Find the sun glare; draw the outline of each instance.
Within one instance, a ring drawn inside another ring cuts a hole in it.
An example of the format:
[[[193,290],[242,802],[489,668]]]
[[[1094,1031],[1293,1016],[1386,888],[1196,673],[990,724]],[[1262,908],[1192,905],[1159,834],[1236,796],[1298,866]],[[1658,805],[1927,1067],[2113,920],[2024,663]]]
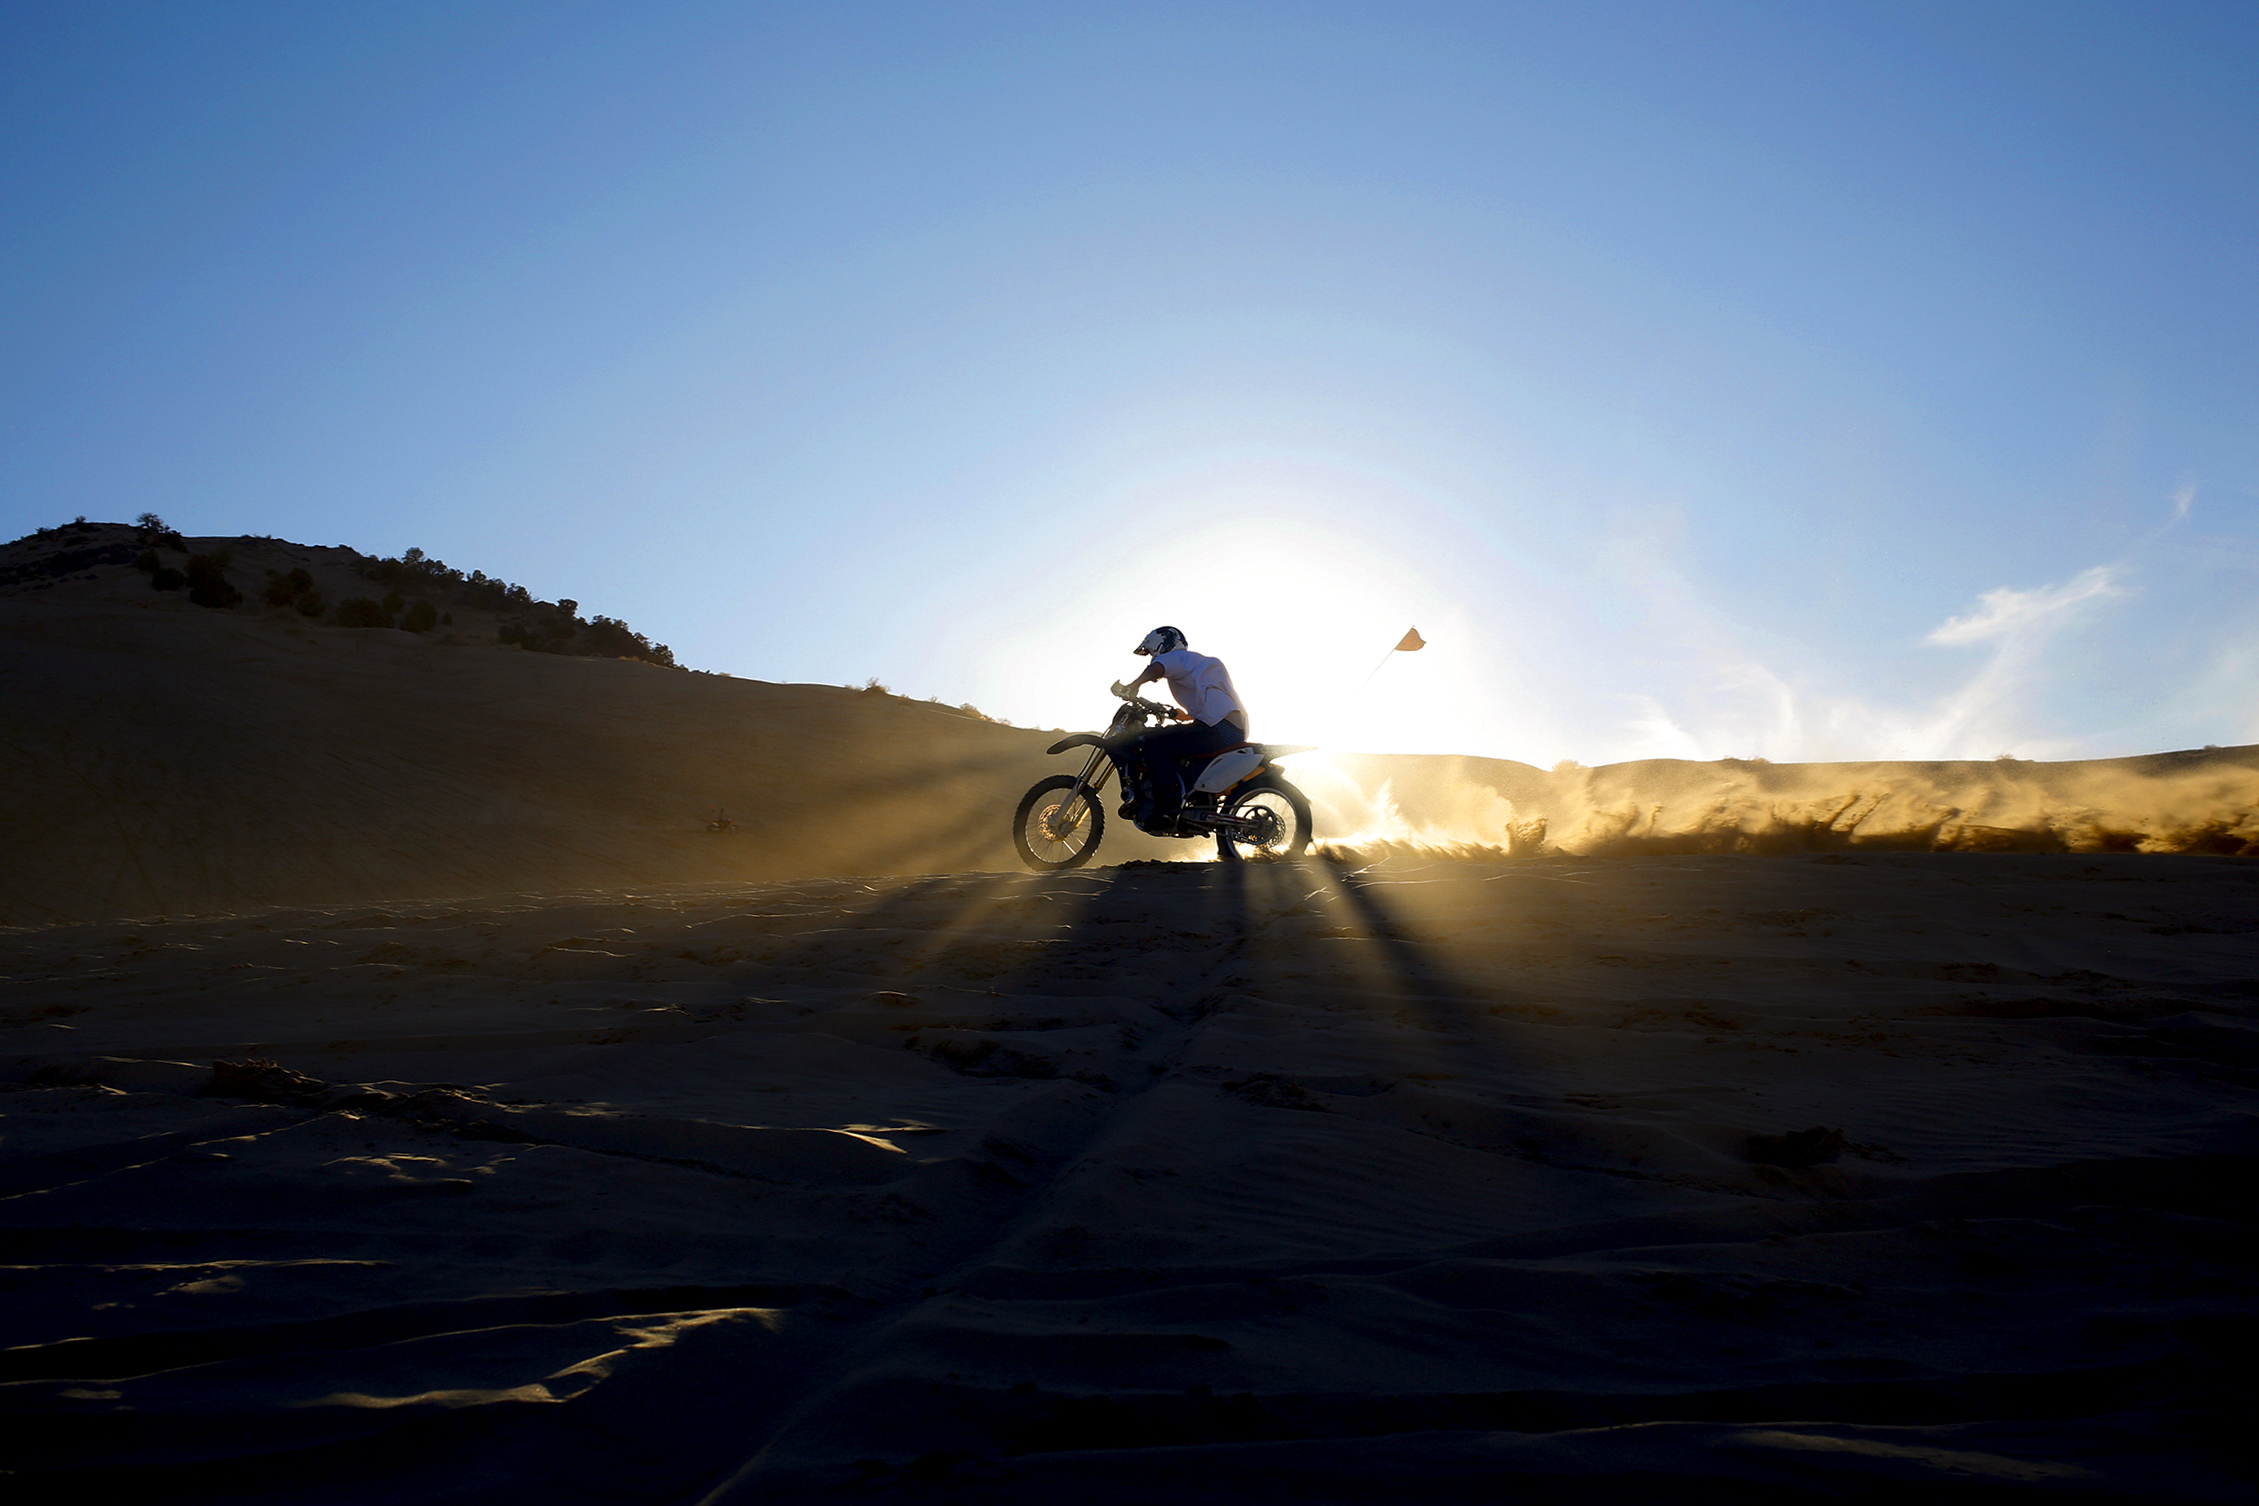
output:
[[[1166,622],[1182,629],[1195,649],[1224,658],[1264,740],[1369,746],[1402,746],[1446,734],[1450,718],[1434,714],[1450,700],[1439,692],[1457,658],[1447,626],[1463,616],[1411,563],[1365,540],[1273,511],[1249,511],[1222,525],[1169,531],[1105,574],[1032,635],[1011,635],[995,645],[1008,683],[1005,698],[1050,725],[1078,725],[1102,719],[1107,711],[1106,685],[1143,667],[1130,650],[1149,628]],[[1391,650],[1414,622],[1440,643],[1415,654]]]

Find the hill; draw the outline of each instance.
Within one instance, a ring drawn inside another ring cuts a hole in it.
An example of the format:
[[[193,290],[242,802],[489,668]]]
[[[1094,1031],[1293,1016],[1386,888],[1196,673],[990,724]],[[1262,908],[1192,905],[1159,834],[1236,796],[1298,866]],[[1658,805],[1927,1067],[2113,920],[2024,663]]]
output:
[[[267,609],[294,619],[343,627],[383,627],[433,635],[452,645],[510,646],[562,655],[634,659],[672,667],[672,652],[614,618],[580,616],[578,601],[538,599],[525,587],[477,570],[463,572],[412,548],[393,558],[369,556],[344,546],[306,546],[263,536],[187,539],[151,512],[132,525],[80,521],[37,531],[0,548],[0,593],[55,602],[99,600],[184,611],[190,606],[223,611]]]
[[[254,906],[832,874],[906,873],[1015,866],[1008,819],[1024,788],[1060,763],[1042,754],[1052,736],[877,692],[739,680],[645,662],[502,646],[510,611],[457,606],[453,628],[424,633],[341,625],[247,595],[234,609],[200,609],[181,591],[155,591],[132,562],[144,545],[130,526],[93,524],[0,549],[0,779],[9,793],[1,822],[0,924],[231,910]],[[168,556],[232,552],[230,577],[254,585],[270,570],[306,569],[330,600],[362,580],[369,556],[270,540],[185,538]],[[1106,837],[1109,858],[1165,856],[1174,847],[1119,827]],[[726,836],[705,829],[717,808],[737,824]]]
[[[2,924],[666,883],[1016,869],[1008,817],[1029,782],[1066,764],[1044,755],[1050,736],[873,690],[773,684],[689,671],[628,626],[410,553],[394,560],[265,538],[187,538],[151,526],[95,523],[52,528],[0,548],[0,735]],[[1291,766],[1316,805],[1320,840],[1580,855],[1850,849],[2259,854],[2259,748],[2231,748],[2087,762],[1772,764],[1659,760],[1547,771],[1498,759],[1317,753]],[[1101,861],[1204,856],[1199,844],[1162,842],[1113,823]],[[337,608],[358,599],[396,627],[340,624]],[[728,835],[706,830],[718,810],[737,823]],[[416,602],[434,620],[409,631]]]

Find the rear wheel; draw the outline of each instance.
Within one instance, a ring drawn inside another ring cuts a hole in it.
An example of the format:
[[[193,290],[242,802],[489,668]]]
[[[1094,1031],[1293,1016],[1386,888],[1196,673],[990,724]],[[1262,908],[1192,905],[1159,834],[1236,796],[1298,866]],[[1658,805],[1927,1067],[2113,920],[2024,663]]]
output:
[[[1293,858],[1307,852],[1312,836],[1312,819],[1308,801],[1297,789],[1276,774],[1265,774],[1230,797],[1223,814],[1249,823],[1243,829],[1223,828],[1217,834],[1218,857],[1222,860]]]
[[[1103,835],[1104,816],[1095,791],[1084,788],[1078,796],[1073,793],[1078,783],[1076,776],[1055,775],[1038,782],[1024,796],[1015,815],[1013,833],[1018,854],[1029,867],[1043,872],[1075,868],[1086,862]]]

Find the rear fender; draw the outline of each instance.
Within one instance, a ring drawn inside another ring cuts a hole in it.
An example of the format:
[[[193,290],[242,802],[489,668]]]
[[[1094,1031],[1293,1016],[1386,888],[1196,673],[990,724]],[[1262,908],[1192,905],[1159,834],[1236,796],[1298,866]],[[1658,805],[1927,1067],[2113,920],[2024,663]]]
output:
[[[1228,808],[1232,800],[1252,787],[1268,784],[1291,789],[1280,771],[1268,761],[1218,796],[1218,808]]]
[[[1197,792],[1221,794],[1237,788],[1261,773],[1268,764],[1263,750],[1257,747],[1245,747],[1225,751],[1214,756],[1204,767],[1194,786]]]

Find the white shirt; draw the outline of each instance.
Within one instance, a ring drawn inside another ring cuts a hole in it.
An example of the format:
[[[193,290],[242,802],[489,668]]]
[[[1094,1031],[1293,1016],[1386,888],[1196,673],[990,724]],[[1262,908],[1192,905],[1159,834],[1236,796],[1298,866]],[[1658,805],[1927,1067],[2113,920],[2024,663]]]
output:
[[[1201,723],[1212,725],[1237,712],[1237,724],[1245,732],[1249,719],[1221,660],[1185,649],[1154,655],[1151,661],[1165,672],[1170,692],[1179,705]]]

